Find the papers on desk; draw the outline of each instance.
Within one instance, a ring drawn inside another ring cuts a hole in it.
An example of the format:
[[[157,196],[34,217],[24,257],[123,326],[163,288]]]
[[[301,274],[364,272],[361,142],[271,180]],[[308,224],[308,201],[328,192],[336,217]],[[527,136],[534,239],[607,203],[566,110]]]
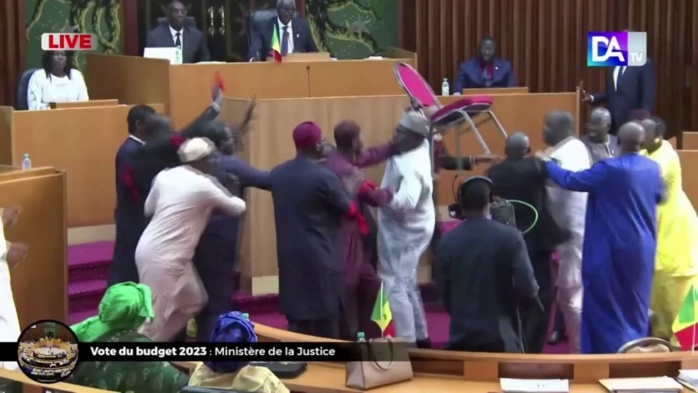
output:
[[[500,378],[500,384],[501,390],[505,393],[569,393],[569,380],[545,380],[523,379]]]
[[[679,373],[678,380],[689,388],[694,391],[698,391],[698,370],[680,370]]]
[[[599,381],[609,392],[616,393],[678,393],[682,391],[682,386],[672,378],[664,376],[666,377],[636,378],[625,378],[603,379]]]

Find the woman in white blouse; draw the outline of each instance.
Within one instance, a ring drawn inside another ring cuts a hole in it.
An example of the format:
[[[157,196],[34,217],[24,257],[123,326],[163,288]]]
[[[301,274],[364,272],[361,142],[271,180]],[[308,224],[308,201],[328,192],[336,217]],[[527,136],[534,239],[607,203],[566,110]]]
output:
[[[85,101],[89,100],[85,81],[80,71],[74,68],[72,55],[63,51],[44,51],[42,58],[42,68],[34,72],[29,80],[27,96],[28,106],[29,110],[49,109],[49,104],[53,102],[62,102]]]

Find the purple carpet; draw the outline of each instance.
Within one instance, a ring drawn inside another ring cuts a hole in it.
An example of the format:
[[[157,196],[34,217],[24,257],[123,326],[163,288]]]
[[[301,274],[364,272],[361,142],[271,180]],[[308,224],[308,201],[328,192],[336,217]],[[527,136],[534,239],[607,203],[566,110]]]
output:
[[[113,253],[113,242],[101,242],[68,247],[69,287],[68,291],[70,312],[69,322],[73,324],[95,315],[100,301],[106,289],[106,278]],[[271,295],[253,296],[242,291],[232,294],[234,303],[240,311],[249,313],[252,320],[258,323],[280,329],[287,329],[287,323],[285,317],[278,313],[278,295]],[[422,289],[422,296],[424,300],[430,336],[435,346],[442,347],[448,340],[448,333],[450,318],[441,308],[436,300],[435,289],[433,285],[424,285]],[[566,341],[554,346],[546,346],[543,352],[551,354],[568,353],[569,349]]]

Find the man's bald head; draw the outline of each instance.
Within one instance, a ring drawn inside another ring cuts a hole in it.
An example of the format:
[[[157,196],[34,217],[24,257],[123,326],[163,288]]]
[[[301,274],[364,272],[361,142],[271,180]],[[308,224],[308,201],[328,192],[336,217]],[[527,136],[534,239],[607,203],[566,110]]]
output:
[[[593,109],[589,116],[587,123],[587,128],[586,130],[587,134],[592,141],[596,143],[605,143],[607,140],[608,133],[610,129],[612,120],[610,112],[606,108],[598,107]]]
[[[620,127],[618,134],[618,142],[620,146],[621,154],[636,153],[642,149],[645,139],[645,130],[642,124],[636,121],[631,121]]]
[[[513,159],[522,158],[530,153],[530,141],[527,135],[521,132],[513,133],[507,138],[505,146],[505,151],[507,158]]]
[[[543,132],[544,140],[548,146],[554,146],[566,138],[574,134],[574,119],[569,112],[558,110],[554,110],[547,114],[544,121]]]

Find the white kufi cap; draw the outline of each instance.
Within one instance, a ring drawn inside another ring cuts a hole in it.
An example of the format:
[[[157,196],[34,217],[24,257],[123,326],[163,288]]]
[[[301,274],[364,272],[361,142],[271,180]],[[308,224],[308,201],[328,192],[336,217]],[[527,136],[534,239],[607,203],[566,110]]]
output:
[[[211,154],[216,150],[214,145],[208,138],[193,138],[182,143],[178,150],[178,154],[182,163],[191,163],[203,159]]]

